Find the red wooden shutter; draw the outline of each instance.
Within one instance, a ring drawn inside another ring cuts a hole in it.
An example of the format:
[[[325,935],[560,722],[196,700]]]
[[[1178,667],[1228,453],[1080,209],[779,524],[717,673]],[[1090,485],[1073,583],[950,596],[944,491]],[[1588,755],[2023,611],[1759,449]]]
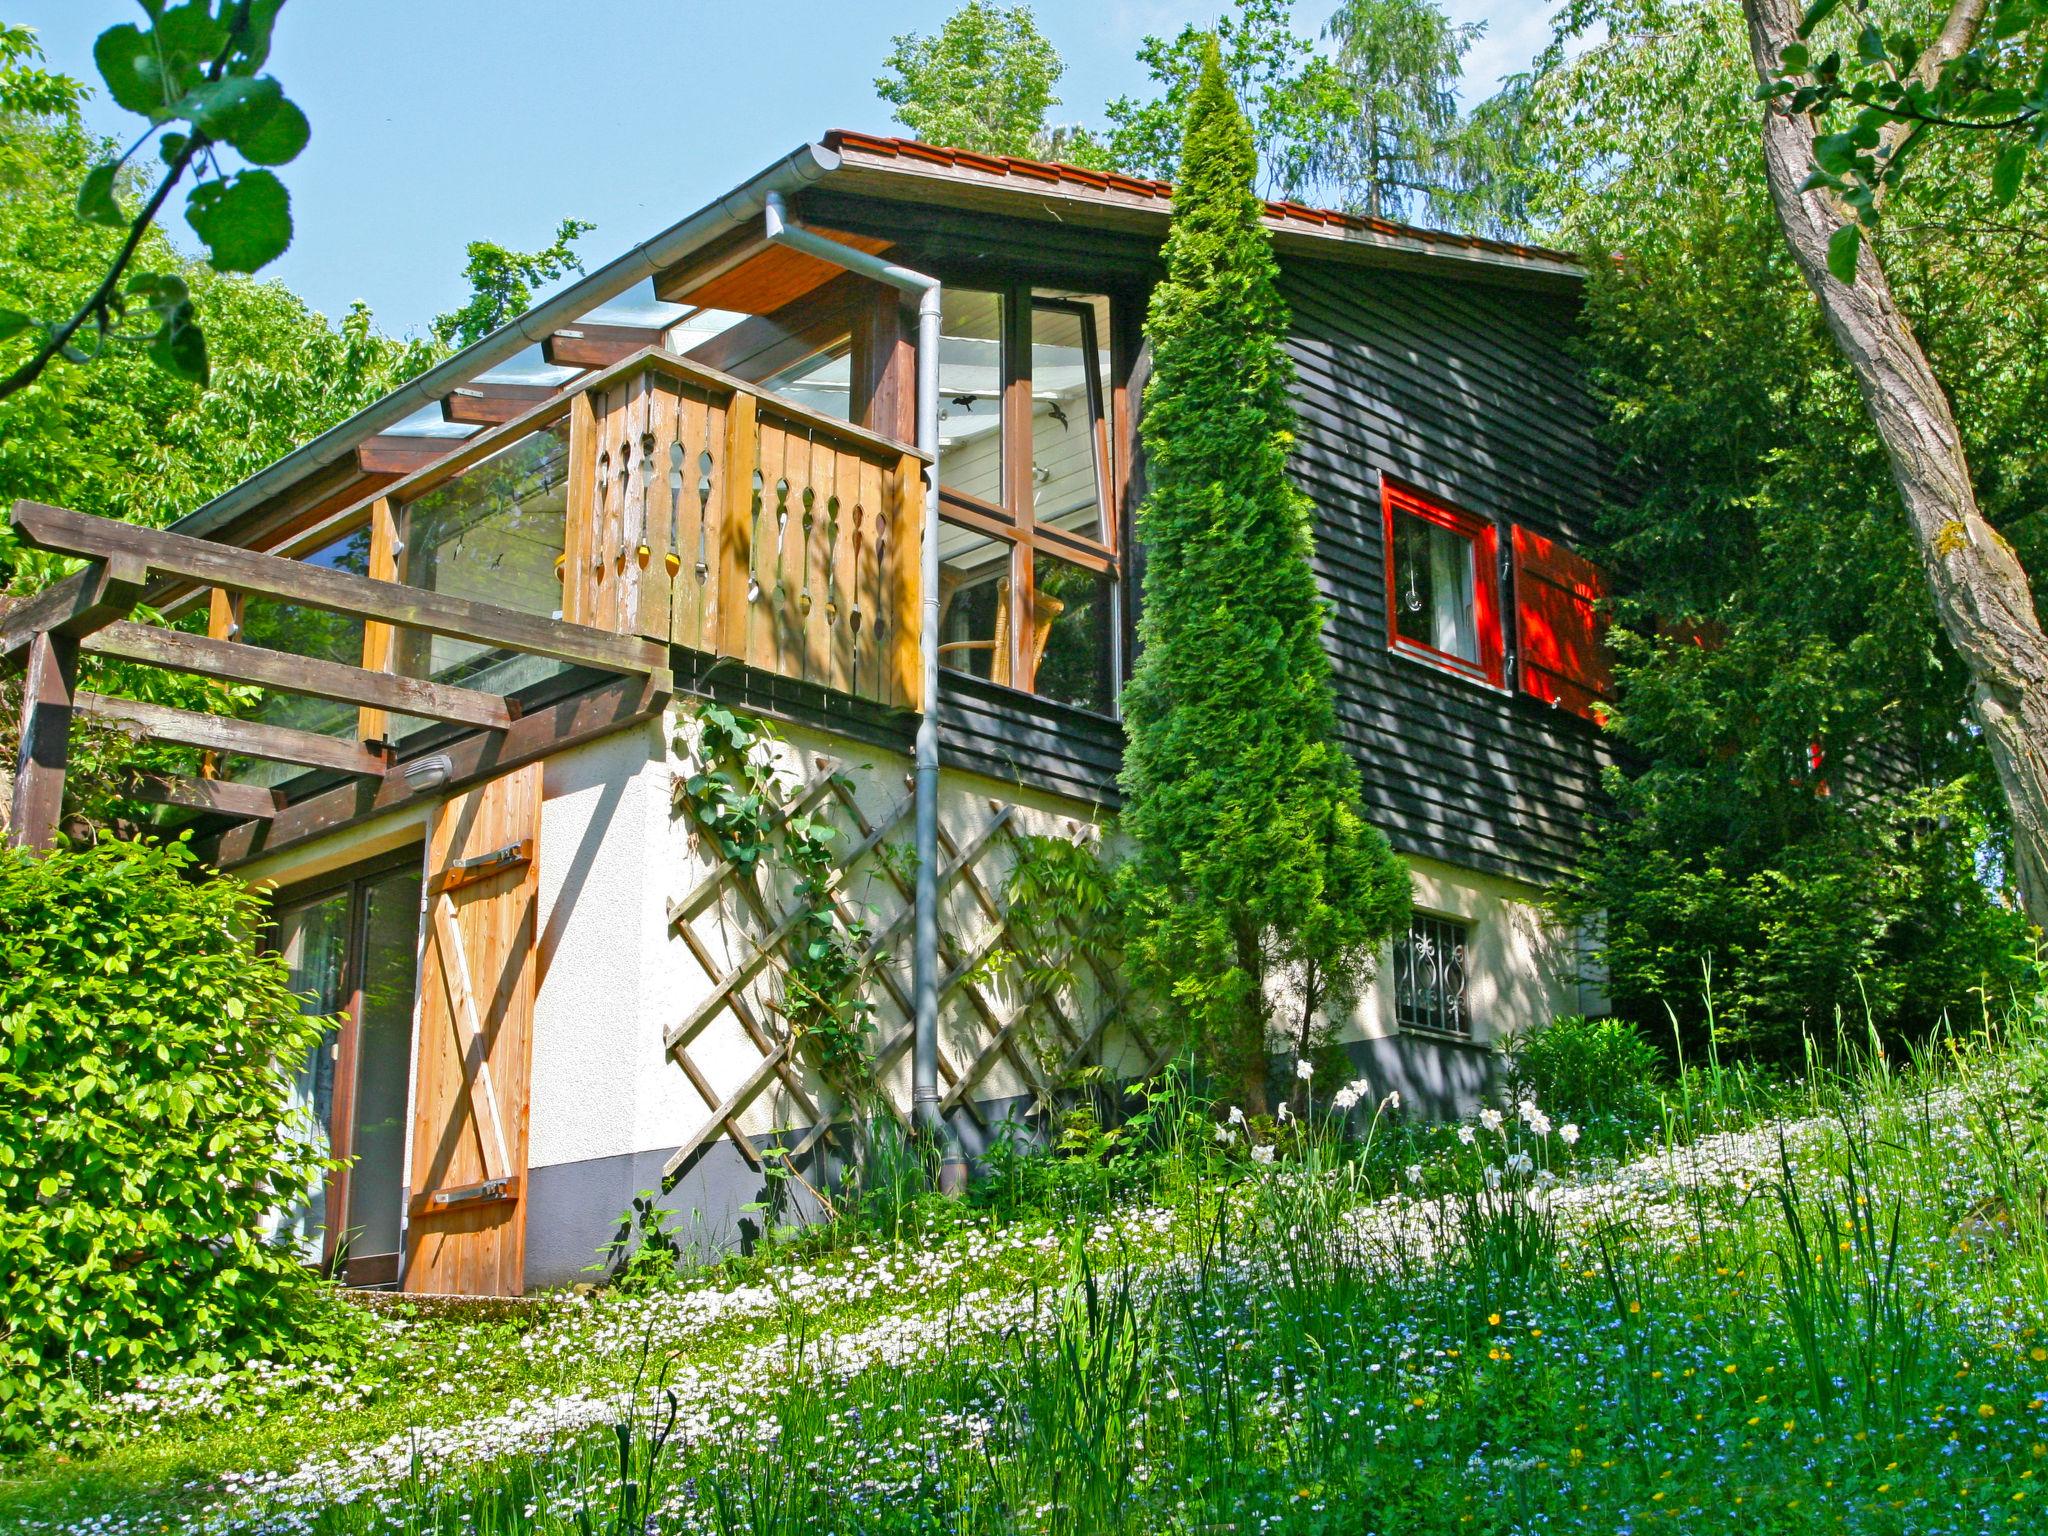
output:
[[[1519,632],[1519,687],[1526,694],[1590,719],[1599,719],[1598,702],[1612,694],[1611,662],[1605,643],[1607,619],[1598,606],[1608,594],[1607,581],[1598,567],[1562,545],[1516,525],[1512,537],[1515,597]]]

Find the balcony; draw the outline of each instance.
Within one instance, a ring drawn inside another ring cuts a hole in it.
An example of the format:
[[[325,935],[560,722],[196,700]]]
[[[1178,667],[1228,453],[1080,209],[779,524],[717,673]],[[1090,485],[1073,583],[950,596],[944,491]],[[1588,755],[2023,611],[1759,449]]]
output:
[[[145,737],[201,749],[201,776],[137,784],[145,798],[263,821],[286,816],[306,835],[324,813],[278,791],[307,767],[356,781],[332,806],[357,815],[410,793],[398,770],[432,726],[464,728],[453,776],[504,768],[657,709],[669,690],[671,645],[896,708],[919,710],[918,613],[926,456],[808,405],[654,347],[645,347],[419,464],[263,553],[24,502],[13,520],[25,543],[88,560],[86,570],[0,616],[0,660],[30,668],[25,735],[41,752],[18,784],[14,837],[34,842],[54,835],[71,713],[102,715]],[[255,719],[203,715],[76,689],[78,651],[265,688]],[[206,636],[129,622],[125,615],[143,596],[169,607],[207,605]]]

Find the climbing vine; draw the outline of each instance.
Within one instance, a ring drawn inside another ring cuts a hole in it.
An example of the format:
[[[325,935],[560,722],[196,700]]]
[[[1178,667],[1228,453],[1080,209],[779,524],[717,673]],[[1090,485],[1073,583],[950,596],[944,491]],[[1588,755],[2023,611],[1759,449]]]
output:
[[[775,855],[794,878],[795,920],[786,936],[782,995],[775,1005],[795,1038],[809,1043],[820,1074],[843,1096],[864,1094],[871,1080],[874,1006],[865,994],[869,925],[834,900],[841,873],[837,860],[838,830],[817,816],[792,812],[775,767],[776,733],[762,721],[713,704],[696,711],[698,768],[678,781],[675,800],[739,874],[764,896],[769,864]],[[677,751],[688,758],[691,746],[679,735]]]
[[[1030,997],[1050,996],[1075,987],[1084,971],[1091,972],[1108,995],[1104,1003],[1117,1012],[1130,1004],[1121,980],[1125,961],[1123,939],[1128,915],[1113,870],[1104,859],[1097,838],[1018,834],[1013,839],[1015,858],[1003,881],[1003,901],[1008,921],[1008,946],[995,958],[1016,977]],[[1039,1056],[1050,1065],[1062,1052],[1039,1031],[1032,1032]]]

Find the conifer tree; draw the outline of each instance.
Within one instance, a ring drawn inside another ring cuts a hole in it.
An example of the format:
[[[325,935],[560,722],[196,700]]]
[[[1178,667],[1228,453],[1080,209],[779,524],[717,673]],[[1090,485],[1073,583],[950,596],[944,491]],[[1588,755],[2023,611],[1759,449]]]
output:
[[[1126,693],[1125,824],[1138,849],[1125,871],[1134,918],[1131,951],[1138,975],[1205,1061],[1256,1109],[1265,1106],[1268,1053],[1276,1047],[1306,1054],[1327,1039],[1329,1017],[1368,979],[1379,945],[1407,919],[1407,870],[1359,811],[1356,767],[1337,738],[1330,665],[1320,640],[1325,610],[1311,566],[1310,504],[1287,474],[1294,427],[1284,305],[1254,183],[1257,159],[1249,128],[1223,76],[1212,41],[1190,106],[1163,280],[1154,292],[1146,325],[1155,363],[1142,422],[1151,488],[1137,518],[1145,558],[1140,659]]]

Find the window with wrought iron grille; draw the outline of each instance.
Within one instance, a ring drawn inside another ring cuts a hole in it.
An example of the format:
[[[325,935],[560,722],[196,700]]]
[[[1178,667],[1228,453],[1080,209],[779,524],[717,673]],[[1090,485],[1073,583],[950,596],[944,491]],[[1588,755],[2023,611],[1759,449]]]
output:
[[[1472,1027],[1466,996],[1469,934],[1466,925],[1447,918],[1417,913],[1405,938],[1396,943],[1393,960],[1396,1018],[1398,1026],[1470,1037]]]

